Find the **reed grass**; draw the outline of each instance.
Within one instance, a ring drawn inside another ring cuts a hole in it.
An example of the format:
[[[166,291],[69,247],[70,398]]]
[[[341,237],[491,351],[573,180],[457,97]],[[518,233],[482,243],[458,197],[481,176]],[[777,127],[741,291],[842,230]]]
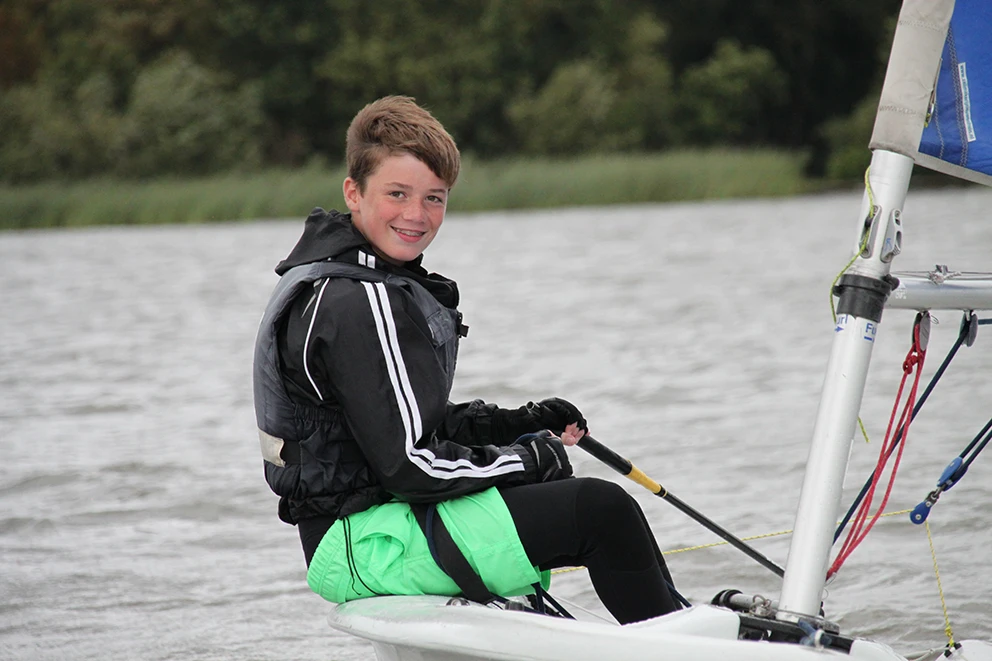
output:
[[[752,150],[713,150],[649,154],[585,156],[573,159],[512,159],[488,162],[467,158],[448,205],[451,212],[755,197],[789,196],[814,190],[815,185],[802,176],[802,153]],[[342,209],[341,183],[345,175],[344,168],[310,167],[293,170],[274,170],[191,179],[159,179],[148,181],[101,179],[67,183],[52,182],[22,186],[0,186],[0,229],[13,229],[120,224],[196,223],[263,218],[302,218],[315,206]]]

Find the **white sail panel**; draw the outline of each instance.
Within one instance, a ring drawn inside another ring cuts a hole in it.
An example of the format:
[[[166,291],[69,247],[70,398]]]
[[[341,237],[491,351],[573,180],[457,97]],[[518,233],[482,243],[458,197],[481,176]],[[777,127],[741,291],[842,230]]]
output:
[[[954,0],[905,0],[901,9],[878,108],[870,148],[887,150],[913,157],[917,155],[919,145],[940,63],[940,58],[954,6]]]

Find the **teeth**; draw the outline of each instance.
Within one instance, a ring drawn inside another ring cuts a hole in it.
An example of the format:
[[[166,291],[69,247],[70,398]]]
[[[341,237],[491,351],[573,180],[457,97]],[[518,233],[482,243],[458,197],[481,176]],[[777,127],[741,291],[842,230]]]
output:
[[[426,232],[420,232],[400,229],[396,229],[397,232],[411,237],[418,237],[423,236]]]

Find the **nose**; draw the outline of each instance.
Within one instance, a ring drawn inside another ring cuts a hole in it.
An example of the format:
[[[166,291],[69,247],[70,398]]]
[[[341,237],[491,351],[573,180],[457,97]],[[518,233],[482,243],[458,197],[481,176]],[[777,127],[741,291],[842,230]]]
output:
[[[406,205],[403,210],[402,216],[404,220],[413,221],[420,221],[424,219],[425,215],[423,205],[417,201],[413,201]]]

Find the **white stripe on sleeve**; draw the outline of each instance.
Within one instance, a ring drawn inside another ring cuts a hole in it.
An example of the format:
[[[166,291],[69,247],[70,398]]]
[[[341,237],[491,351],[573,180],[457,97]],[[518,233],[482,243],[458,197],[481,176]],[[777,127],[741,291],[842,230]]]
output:
[[[405,450],[410,461],[427,474],[440,479],[452,479],[460,477],[486,477],[523,471],[524,467],[521,458],[515,455],[501,455],[488,465],[475,465],[467,459],[450,460],[437,458],[430,450],[415,447],[415,443],[423,434],[423,424],[415,394],[403,359],[385,284],[363,282],[366,291],[386,365],[405,431]]]

